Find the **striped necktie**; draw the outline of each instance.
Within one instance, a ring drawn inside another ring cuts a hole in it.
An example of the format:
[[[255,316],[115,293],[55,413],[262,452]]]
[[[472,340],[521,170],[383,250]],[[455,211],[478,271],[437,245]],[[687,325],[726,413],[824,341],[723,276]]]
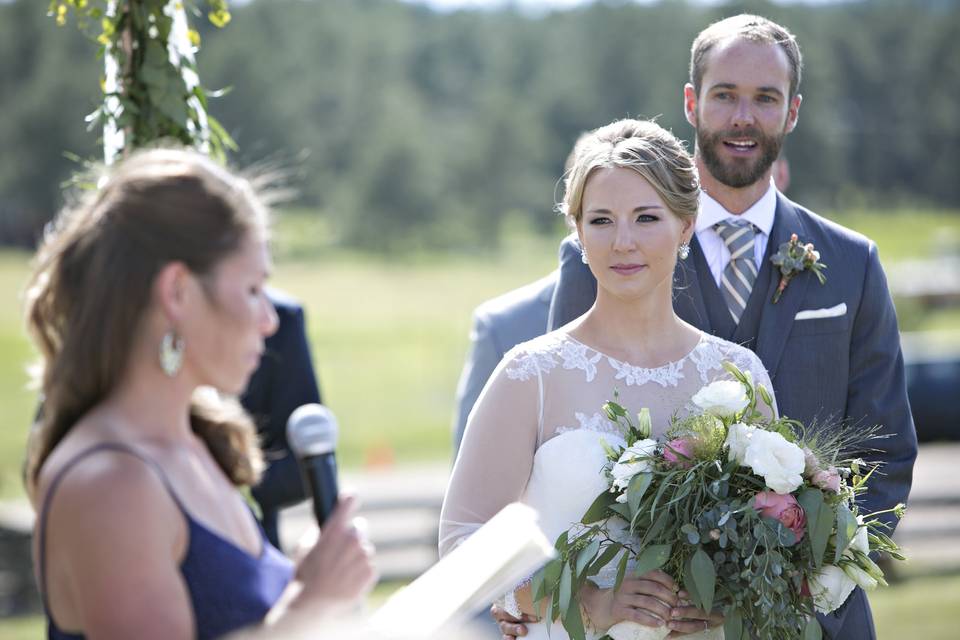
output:
[[[723,240],[730,253],[730,260],[724,269],[721,280],[721,293],[734,319],[738,323],[744,311],[757,275],[757,269],[754,258],[755,227],[747,221],[727,218],[713,226]]]

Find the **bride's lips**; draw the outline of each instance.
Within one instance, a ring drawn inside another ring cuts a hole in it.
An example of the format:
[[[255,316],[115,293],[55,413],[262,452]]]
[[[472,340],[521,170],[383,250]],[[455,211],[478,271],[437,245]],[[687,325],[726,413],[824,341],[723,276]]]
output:
[[[627,264],[620,263],[610,266],[610,269],[619,274],[624,275],[632,275],[646,268],[646,264],[639,264],[631,263]]]

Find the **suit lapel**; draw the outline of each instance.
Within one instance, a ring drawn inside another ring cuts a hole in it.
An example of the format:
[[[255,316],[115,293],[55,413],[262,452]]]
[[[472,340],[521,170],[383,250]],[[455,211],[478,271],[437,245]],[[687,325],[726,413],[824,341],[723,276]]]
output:
[[[780,272],[765,258],[762,270],[770,271],[766,289],[757,332],[756,352],[770,375],[774,377],[796,314],[812,277],[810,273],[801,273],[793,278],[776,305],[771,302],[780,279]],[[796,233],[802,241],[807,240],[809,236],[802,220],[791,202],[778,193],[775,217],[769,241],[767,257],[778,251],[781,244],[789,241],[791,234]]]
[[[694,234],[690,244],[691,252],[687,260],[678,260],[674,276],[673,301],[674,310],[680,318],[692,325],[709,333],[713,333],[711,320],[704,302],[703,292],[701,285],[700,272],[705,268],[709,275],[709,270],[702,257],[702,251]]]

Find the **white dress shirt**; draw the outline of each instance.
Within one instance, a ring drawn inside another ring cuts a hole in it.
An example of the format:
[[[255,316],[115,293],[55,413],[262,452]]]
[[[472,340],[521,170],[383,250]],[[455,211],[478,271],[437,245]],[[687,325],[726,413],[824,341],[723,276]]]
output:
[[[754,261],[759,273],[774,221],[777,191],[771,178],[770,186],[763,196],[747,210],[739,215],[731,214],[705,191],[701,191],[698,216],[695,230],[697,238],[715,281],[719,288],[723,272],[730,259],[730,252],[720,235],[712,226],[728,218],[750,221],[758,230],[755,237],[754,250]]]

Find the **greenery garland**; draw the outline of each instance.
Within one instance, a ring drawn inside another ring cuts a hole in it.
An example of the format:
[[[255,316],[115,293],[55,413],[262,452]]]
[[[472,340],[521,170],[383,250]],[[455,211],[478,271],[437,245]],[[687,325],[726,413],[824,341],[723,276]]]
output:
[[[101,46],[98,55],[104,57],[107,69],[101,82],[104,102],[86,118],[91,128],[101,124],[104,128],[104,148],[107,163],[133,149],[163,140],[171,140],[202,150],[223,161],[227,149],[236,150],[236,144],[222,126],[207,113],[207,97],[217,97],[224,92],[208,92],[200,85],[194,57],[200,46],[200,33],[186,25],[184,0],[51,0],[47,13],[62,26],[66,24],[70,10],[75,12],[78,28]],[[224,27],[231,19],[226,0],[207,0],[209,21],[218,28]],[[196,3],[187,0],[186,4],[196,17],[202,13]]]

